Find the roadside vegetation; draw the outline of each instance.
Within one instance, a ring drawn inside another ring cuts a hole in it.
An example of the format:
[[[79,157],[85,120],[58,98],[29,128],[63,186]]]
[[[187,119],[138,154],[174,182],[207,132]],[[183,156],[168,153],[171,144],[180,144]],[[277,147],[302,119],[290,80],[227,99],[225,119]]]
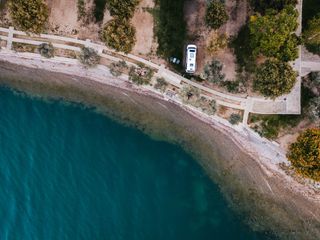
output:
[[[81,50],[80,54],[78,56],[79,61],[84,65],[87,67],[93,67],[100,63],[100,57],[95,49],[87,47],[82,47]]]
[[[53,58],[54,56],[54,48],[52,44],[53,43],[43,43],[38,46],[38,51],[40,54],[42,56],[46,58]]]
[[[133,82],[138,85],[145,85],[150,84],[152,78],[154,74],[154,71],[150,68],[142,64],[139,64],[137,67],[133,66],[130,68],[129,75],[129,80]]]
[[[13,21],[15,27],[23,31],[35,33],[41,33],[45,30],[48,19],[48,8],[44,0],[10,0],[8,3],[10,15]]]
[[[295,143],[291,144],[287,156],[289,160],[292,164],[295,170],[300,174],[305,177],[307,177],[320,182],[320,128],[312,128],[314,129],[309,129],[300,134],[300,135]]]
[[[181,60],[183,55],[183,50],[186,37],[186,24],[184,18],[184,8],[185,0],[157,0],[156,3],[158,10],[156,13],[158,16],[156,17],[157,19],[156,35],[158,43],[158,48],[157,53],[166,59],[168,59],[171,57],[175,57]]]
[[[126,62],[122,60],[123,61],[113,62],[109,65],[109,69],[111,74],[116,77],[119,77],[120,76],[128,70],[128,66]]]

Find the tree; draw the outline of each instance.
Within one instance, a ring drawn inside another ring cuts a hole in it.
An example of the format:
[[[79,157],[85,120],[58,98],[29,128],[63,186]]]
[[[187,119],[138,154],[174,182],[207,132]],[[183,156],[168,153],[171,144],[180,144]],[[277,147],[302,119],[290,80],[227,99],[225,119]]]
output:
[[[288,159],[292,164],[298,173],[306,177],[311,178],[317,181],[320,181],[320,128],[315,128],[313,129],[309,129],[304,132],[300,134],[296,142],[290,145],[288,154],[287,155]]]
[[[41,33],[45,28],[48,18],[48,8],[46,4],[43,0],[9,0],[9,12],[15,26],[21,30],[36,33]]]
[[[283,9],[286,5],[295,5],[297,4],[297,0],[251,0],[251,4],[254,8],[254,10],[263,14],[269,9],[274,9],[279,11]]]
[[[280,59],[284,61],[290,61],[296,59],[298,56],[298,49],[297,47],[299,43],[298,38],[293,32],[294,32],[298,25],[297,21],[298,13],[292,6],[288,6],[278,13],[274,10],[270,11],[264,16],[259,15],[251,17],[249,22],[250,36],[250,44],[253,50],[254,57],[261,54],[267,57],[274,57]]]
[[[225,74],[222,73],[223,64],[217,60],[215,59],[205,65],[204,70],[201,77],[206,80],[213,83],[219,83],[223,82],[225,78]]]
[[[161,92],[165,92],[166,89],[168,85],[168,83],[165,79],[161,77],[162,78],[157,78],[156,80],[156,84],[154,85],[155,89],[157,89],[161,91]]]
[[[320,120],[320,97],[315,97],[311,99],[309,105],[308,110],[308,114],[311,120],[316,121]]]
[[[41,56],[48,58],[50,58],[54,57],[54,48],[52,44],[53,43],[43,43],[38,46],[38,50]]]
[[[261,92],[264,96],[273,98],[290,92],[296,81],[296,74],[292,68],[289,64],[275,59],[268,60],[257,68],[256,75],[254,82],[254,89]]]
[[[306,47],[309,51],[320,55],[320,14],[308,21],[307,27],[303,34],[304,42],[306,46]]]
[[[135,35],[135,28],[130,24],[129,20],[116,18],[111,20],[107,22],[102,31],[102,33],[101,37],[107,46],[112,48],[118,51],[123,51],[121,52],[129,53],[132,49],[134,45],[136,40]]]
[[[130,69],[129,74],[129,80],[137,84],[138,85],[144,85],[149,84],[154,74],[154,71],[151,69],[142,64],[141,64],[137,67],[132,66]]]
[[[79,61],[86,66],[90,67],[94,67],[95,66],[99,63],[100,59],[100,57],[95,49],[87,47],[83,47],[82,46],[81,51],[78,57]]]
[[[205,16],[205,21],[208,27],[215,29],[216,29],[220,28],[223,24],[227,22],[228,18],[229,18],[226,11],[225,6],[224,4],[216,0],[212,0],[212,1],[208,3]]]
[[[121,61],[111,63],[109,66],[109,70],[112,75],[116,77],[118,77],[122,75],[122,73],[124,73],[128,68],[128,66],[125,61],[121,60]]]
[[[108,0],[107,2],[106,0],[107,7],[110,12],[111,16],[114,16],[118,18],[123,18],[128,19],[132,17],[134,13],[136,7],[139,3],[140,0]]]
[[[320,88],[320,72],[311,72],[309,78],[312,83],[316,85],[319,85]]]

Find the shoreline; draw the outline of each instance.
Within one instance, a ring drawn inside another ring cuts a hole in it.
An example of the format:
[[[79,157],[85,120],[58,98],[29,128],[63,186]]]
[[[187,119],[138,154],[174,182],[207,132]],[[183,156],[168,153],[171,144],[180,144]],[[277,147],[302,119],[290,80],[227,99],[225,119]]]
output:
[[[39,57],[33,60],[25,58],[21,54],[0,52],[0,58],[5,60],[0,60],[0,78],[4,84],[19,89],[19,85],[8,81],[24,77],[24,86],[31,88],[29,81],[41,83],[43,88],[47,85],[61,85],[65,84],[91,86],[87,91],[107,95],[102,89],[108,89],[108,93],[113,92],[115,101],[119,100],[136,107],[146,107],[142,111],[150,111],[155,116],[156,110],[165,112],[167,119],[181,118],[176,120],[171,120],[186,126],[199,126],[199,129],[209,129],[205,131],[192,131],[195,142],[201,141],[200,145],[194,142],[194,146],[188,146],[192,141],[183,139],[186,143],[181,144],[177,138],[183,138],[185,133],[178,132],[179,137],[171,136],[174,142],[183,146],[190,153],[200,159],[200,163],[211,177],[221,188],[230,204],[241,205],[234,198],[234,193],[240,190],[243,192],[248,191],[239,201],[247,201],[256,196],[262,196],[270,202],[259,209],[267,217],[270,205],[279,212],[277,216],[268,216],[268,220],[272,219],[274,223],[269,227],[261,226],[262,219],[258,221],[258,230],[264,229],[269,231],[281,224],[287,224],[274,218],[281,216],[290,222],[293,226],[279,226],[282,232],[288,231],[292,233],[287,237],[298,237],[294,231],[293,224],[297,226],[301,224],[310,231],[310,236],[303,239],[320,239],[320,209],[320,194],[313,189],[297,182],[285,173],[276,163],[286,162],[285,153],[281,149],[270,142],[263,139],[240,125],[234,128],[225,120],[221,120],[217,117],[210,117],[191,107],[182,105],[175,101],[168,99],[151,89],[138,87],[128,82],[126,75],[117,80],[109,74],[107,68],[100,66],[95,69],[85,69],[71,59],[69,63],[62,64],[53,60],[44,60]],[[246,214],[258,207],[256,202],[251,210],[252,206],[231,206],[242,213]],[[220,149],[224,145],[218,142],[222,139],[227,142],[236,146],[230,146],[230,154],[227,149]],[[293,206],[284,206],[285,200],[289,201],[291,196],[294,200]],[[229,177],[233,180],[234,186],[226,186],[225,181]],[[167,135],[177,133],[156,133],[167,141]],[[228,153],[230,157],[226,163],[211,159],[228,158]],[[140,102],[140,99],[147,99],[158,104]],[[293,210],[298,211],[300,208],[302,217],[296,216]],[[220,135],[220,140],[210,139],[211,135],[215,136]],[[145,129],[151,129],[154,122],[150,122],[150,126],[144,125]],[[81,98],[79,102],[86,103],[86,99]],[[191,123],[183,122],[182,118],[187,119]],[[44,79],[53,80],[43,84]],[[133,116],[127,116],[129,122]],[[147,132],[157,131],[155,128]],[[206,141],[206,146],[200,146],[202,144]],[[192,149],[196,146],[202,149]],[[60,95],[70,94],[65,92]],[[45,77],[41,75],[46,72]],[[69,97],[59,96],[67,99]],[[139,125],[139,121],[134,120]],[[276,195],[280,191],[280,196]],[[243,182],[238,183],[239,179]],[[210,135],[211,131],[215,133]]]

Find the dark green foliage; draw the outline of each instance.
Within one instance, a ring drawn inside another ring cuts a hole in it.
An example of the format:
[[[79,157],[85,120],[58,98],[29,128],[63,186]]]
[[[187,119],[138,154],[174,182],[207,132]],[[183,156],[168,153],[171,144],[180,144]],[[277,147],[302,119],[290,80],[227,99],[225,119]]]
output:
[[[168,58],[172,56],[182,59],[185,40],[186,34],[186,24],[184,18],[184,6],[185,0],[158,0],[159,10],[157,20],[157,25],[156,34],[158,42],[158,54],[163,57]]]
[[[320,55],[320,14],[309,20],[307,26],[304,30],[303,35],[304,43],[307,49],[311,52]]]
[[[43,43],[38,46],[38,50],[41,56],[48,58],[50,58],[54,57],[54,48],[52,44],[50,43]]]
[[[313,179],[320,182],[320,129],[315,128],[313,129],[309,129],[300,134],[296,142],[290,145],[289,151],[287,155],[288,159],[292,164],[298,173],[305,177]]]
[[[255,11],[265,14],[266,10],[270,9],[274,9],[279,11],[283,9],[286,5],[295,5],[297,4],[297,0],[251,0],[250,2]]]
[[[228,119],[231,124],[234,125],[239,124],[237,123],[241,122],[241,116],[238,114],[232,113],[229,118],[230,119]]]
[[[207,26],[213,29],[217,29],[221,27],[223,24],[227,22],[228,18],[224,3],[222,3],[216,0],[212,0],[212,1],[208,3],[206,11],[205,20]]]
[[[78,0],[77,3],[77,11],[78,21],[84,19],[85,15],[86,15],[85,10],[85,0]]]
[[[123,18],[128,19],[132,18],[133,15],[136,7],[139,3],[139,0],[108,0],[106,4],[108,9],[110,12],[111,16],[114,16],[118,18]]]
[[[15,27],[16,27],[24,31],[35,33],[42,33],[45,28],[47,23],[48,17],[48,8],[44,0],[9,0],[9,7],[10,15],[14,23]]]
[[[166,89],[168,85],[167,81],[163,78],[157,78],[156,80],[156,84],[154,85],[155,89],[157,89],[161,91],[162,92],[164,92]]]
[[[151,69],[147,67],[142,64],[139,65],[141,66],[136,67],[132,66],[130,69],[129,74],[129,80],[130,80],[138,85],[142,85],[149,84],[154,74],[154,71]]]
[[[290,92],[296,81],[296,77],[297,75],[289,64],[278,60],[273,60],[269,59],[264,63],[259,66],[256,73],[256,77],[254,81],[254,89],[261,93],[265,96],[274,98]]]
[[[253,50],[254,57],[261,54],[267,57],[274,57],[282,60],[283,61],[290,61],[296,59],[298,56],[298,49],[297,47],[299,43],[297,36],[293,33],[296,29],[298,25],[297,18],[298,20],[298,13],[292,6],[284,8],[281,12],[277,13],[276,11],[270,11],[264,16],[252,16],[249,23],[250,35],[250,43]]]
[[[315,97],[310,100],[310,104],[308,110],[308,114],[311,120],[316,121],[320,120],[320,97]]]
[[[206,80],[210,82],[218,84],[224,81],[225,77],[225,74],[222,73],[223,64],[217,60],[213,59],[209,64],[208,62],[205,66],[201,77]]]
[[[97,51],[92,48],[84,47],[82,47],[81,50],[80,54],[78,56],[79,61],[84,65],[88,67],[92,67],[96,66],[99,62],[100,61],[100,57],[97,52]]]
[[[104,17],[104,13],[107,0],[94,0],[95,5],[94,12],[93,11],[95,18],[96,22],[100,22],[102,21]]]
[[[318,0],[303,0],[303,8],[302,17],[303,32],[306,27],[307,27],[307,23],[317,15],[320,13],[320,1]]]
[[[108,47],[110,47],[118,51],[129,53],[132,49],[134,45],[136,40],[135,35],[135,28],[130,24],[129,20],[116,18],[117,19],[113,19],[106,23],[102,31],[101,36],[102,39]]]
[[[320,88],[320,72],[311,72],[309,76],[310,81],[314,84],[319,86]]]

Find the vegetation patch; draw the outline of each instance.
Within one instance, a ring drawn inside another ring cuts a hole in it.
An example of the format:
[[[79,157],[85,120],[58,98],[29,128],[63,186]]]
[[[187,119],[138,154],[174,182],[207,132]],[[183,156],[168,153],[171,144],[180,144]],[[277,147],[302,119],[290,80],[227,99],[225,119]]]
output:
[[[81,50],[80,54],[78,56],[79,61],[84,65],[88,67],[93,67],[100,63],[100,57],[95,49],[86,47],[82,47]]]
[[[319,14],[310,20],[309,20],[306,28],[303,33],[303,35],[304,43],[306,47],[310,52],[320,55],[320,12]]]
[[[154,86],[156,90],[157,89],[162,92],[166,92],[165,91],[168,86],[168,82],[165,79],[161,77],[162,78],[158,78],[157,77],[156,82]]]
[[[167,59],[173,56],[182,59],[183,53],[182,55],[186,36],[186,24],[184,18],[184,6],[185,0],[157,0],[157,4],[159,8],[158,15],[156,33],[157,38],[158,42],[158,54]]]
[[[130,69],[129,74],[129,80],[130,80],[138,85],[144,85],[149,84],[154,74],[154,71],[151,69],[142,64],[138,64],[140,65],[137,67],[132,66]]]
[[[222,83],[225,79],[225,74],[222,73],[223,64],[219,61],[215,59],[213,59],[213,60],[205,65],[201,78],[202,78],[212,83],[218,84]]]
[[[100,22],[102,21],[104,17],[104,13],[107,0],[94,0],[95,8],[94,7],[94,12],[93,12],[96,22]],[[80,0],[78,1],[82,1],[84,0]]]
[[[110,73],[114,76],[117,77],[121,76],[127,69],[128,71],[128,66],[125,61],[120,61],[118,62],[112,62],[109,66]]]
[[[254,90],[258,91],[264,95],[264,96],[274,98],[290,92],[296,81],[297,74],[288,63],[282,62],[278,60],[273,59],[273,60],[269,59],[264,63],[259,66],[256,72],[256,76],[254,82]]]
[[[114,16],[118,18],[123,18],[128,19],[132,18],[135,11],[135,9],[139,3],[140,0],[109,0],[106,2],[107,6],[107,7],[110,12],[111,16]]]
[[[300,135],[295,143],[291,144],[287,156],[289,160],[292,164],[296,171],[300,174],[304,176],[315,180],[320,181],[320,128],[315,128],[313,129],[309,129],[300,134]]]
[[[14,23],[15,27],[16,27],[24,31],[35,33],[41,33],[45,29],[48,19],[48,8],[46,4],[43,0],[9,0],[9,7],[10,15]]]
[[[303,31],[307,26],[308,22],[320,13],[320,1],[318,0],[303,0],[303,8],[302,19]]]
[[[290,61],[296,59],[298,56],[298,48],[299,40],[297,36],[293,33],[296,29],[298,25],[297,18],[298,20],[298,12],[292,6],[288,6],[279,13],[274,10],[268,11],[266,15],[262,16],[258,15],[252,16],[249,23],[250,35],[250,43],[253,50],[254,57],[261,54],[267,57],[274,57],[279,59],[283,61]]]
[[[52,44],[53,43],[43,43],[38,46],[38,52],[39,52],[41,56],[48,58],[50,58],[54,57],[54,48]]]
[[[111,20],[107,22],[102,31],[101,36],[102,39],[108,47],[110,47],[118,51],[123,51],[121,52],[129,53],[132,49],[136,41],[135,34],[135,28],[131,25],[129,20],[116,18]]]
[[[267,10],[272,9],[276,9],[274,10],[280,11],[286,7],[284,6],[291,5],[295,5],[297,4],[297,0],[252,0],[250,1],[252,8],[253,6],[254,10],[262,14],[265,14]]]
[[[220,50],[221,50],[227,47],[228,43],[228,39],[226,35],[227,34],[219,34],[216,32],[214,32],[210,35],[207,47],[207,51],[212,55],[213,55]]]
[[[212,0],[208,3],[205,16],[205,21],[208,27],[213,28],[211,29],[216,29],[220,28],[223,24],[227,22],[229,18],[226,11],[225,6],[225,4],[217,0]]]
[[[242,118],[239,114],[233,113],[232,113],[229,118],[228,120],[232,125],[236,125],[241,122]]]

